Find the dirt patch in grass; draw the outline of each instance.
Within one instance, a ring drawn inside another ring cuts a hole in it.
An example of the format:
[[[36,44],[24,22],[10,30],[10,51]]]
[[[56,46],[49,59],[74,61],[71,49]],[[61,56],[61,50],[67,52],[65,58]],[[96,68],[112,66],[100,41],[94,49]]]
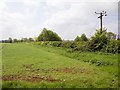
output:
[[[42,73],[40,72],[44,73],[48,73],[51,72],[49,73],[54,72],[52,73],[56,72],[65,73],[75,74],[79,74],[83,73],[87,74],[91,73],[91,71],[83,67],[78,68],[76,67],[71,67],[57,68],[49,68],[43,69],[37,68],[33,68],[34,64],[27,64],[22,66],[24,67],[26,71],[37,73]]]
[[[79,74],[83,73],[87,74],[91,73],[91,71],[83,67],[81,68],[71,67],[57,68],[47,68],[49,69],[45,68],[47,69],[33,68],[33,65],[35,64],[29,64],[27,65],[23,65],[24,68],[25,66],[25,70],[28,71],[36,73],[42,73],[40,72],[44,73],[48,73],[51,72],[49,73],[54,72],[52,73],[56,72],[65,73],[75,74]]]
[[[39,71],[45,73],[54,72],[52,73],[56,72],[65,73],[75,74],[79,73],[79,74],[83,73],[87,74],[91,73],[91,71],[85,68],[81,68],[71,67],[65,67],[63,68],[57,68],[43,69],[34,69],[34,71],[38,71],[39,73]]]
[[[89,74],[91,71],[87,69],[83,68],[70,67],[66,67],[64,68],[55,69],[51,70],[54,71],[64,73],[68,73],[75,74],[80,73],[78,74],[84,73]]]
[[[66,67],[62,69],[60,69],[60,72],[70,73],[75,74],[79,72],[79,70],[73,67]]]
[[[26,64],[22,66],[25,67],[27,69],[32,69],[32,66],[35,64]]]
[[[7,76],[3,76],[2,79],[2,80],[7,81],[23,81],[36,82],[46,81],[49,82],[59,82],[60,80],[52,78],[51,76],[36,76],[38,75],[34,76],[30,76],[20,75],[5,75]]]

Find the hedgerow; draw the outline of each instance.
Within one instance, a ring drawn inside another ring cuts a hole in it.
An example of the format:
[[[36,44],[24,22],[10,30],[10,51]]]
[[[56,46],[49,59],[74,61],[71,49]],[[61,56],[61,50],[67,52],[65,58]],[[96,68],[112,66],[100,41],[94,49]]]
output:
[[[70,40],[64,41],[43,41],[35,42],[36,44],[40,45],[51,46],[58,47],[69,48],[73,50],[71,51],[86,51],[97,52],[95,51],[99,52],[98,51],[102,52],[113,53],[119,53],[120,51],[120,40],[113,40],[108,38],[107,35],[107,33],[104,29],[102,33],[98,30],[95,34],[95,35],[90,38],[89,40],[85,41],[81,40],[83,41],[80,40],[80,41],[73,40],[75,41],[68,41]]]
[[[120,53],[120,40],[111,40],[107,42],[107,43],[102,46],[102,49],[100,46],[101,45],[103,44],[96,44],[91,42],[91,40],[90,40],[86,42],[82,41],[80,42],[66,41],[45,41],[35,42],[33,43],[38,45],[45,46],[49,46],[58,47],[69,48],[73,50],[74,51],[95,51],[93,52],[97,51],[109,53]],[[99,45],[99,49],[97,46],[97,45]]]

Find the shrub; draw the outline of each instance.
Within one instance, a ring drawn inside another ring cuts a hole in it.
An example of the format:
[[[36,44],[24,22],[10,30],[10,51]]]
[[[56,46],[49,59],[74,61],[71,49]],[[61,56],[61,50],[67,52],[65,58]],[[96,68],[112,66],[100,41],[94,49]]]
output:
[[[93,37],[92,37],[87,46],[88,46],[89,50],[92,51],[100,51],[108,42],[109,41],[107,37],[106,36],[106,31],[103,31],[102,33],[99,31],[97,31]]]
[[[110,40],[108,44],[107,44],[105,48],[106,52],[111,53],[118,53],[118,49],[119,51],[120,49],[119,50],[120,45],[119,43],[120,41],[116,40]]]
[[[51,46],[60,47],[61,43],[61,41],[54,41],[50,42],[49,40],[49,45]]]
[[[59,46],[63,47],[68,48],[73,48],[73,41],[62,41],[61,45]]]
[[[73,50],[78,51],[86,51],[88,47],[87,48],[87,43],[89,43],[84,41],[80,41],[78,42],[74,42],[73,45],[74,46]]]

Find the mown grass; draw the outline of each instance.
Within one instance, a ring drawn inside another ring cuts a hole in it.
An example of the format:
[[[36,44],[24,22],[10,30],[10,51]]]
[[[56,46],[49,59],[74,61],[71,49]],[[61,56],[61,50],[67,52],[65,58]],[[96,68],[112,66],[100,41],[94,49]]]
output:
[[[3,60],[2,58],[3,66],[3,72],[2,70],[3,78],[3,88],[116,88],[118,85],[118,68],[117,64],[118,62],[118,58],[117,54],[110,54],[95,52],[73,52],[72,50],[63,48],[50,47],[38,46],[40,45],[24,44],[25,43],[20,44],[16,43],[18,44],[3,44]],[[97,65],[99,60],[100,62],[101,60],[106,64],[103,64]],[[93,61],[96,60],[96,61],[97,62],[93,63],[90,61]]]

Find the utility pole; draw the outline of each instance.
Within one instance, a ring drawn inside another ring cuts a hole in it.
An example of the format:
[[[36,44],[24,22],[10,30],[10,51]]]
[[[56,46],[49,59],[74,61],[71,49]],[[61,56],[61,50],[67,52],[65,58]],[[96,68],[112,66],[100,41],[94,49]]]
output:
[[[102,34],[102,18],[103,16],[107,16],[106,11],[104,11],[97,13],[96,11],[95,14],[99,14],[101,15],[97,18],[100,18],[100,31]]]

